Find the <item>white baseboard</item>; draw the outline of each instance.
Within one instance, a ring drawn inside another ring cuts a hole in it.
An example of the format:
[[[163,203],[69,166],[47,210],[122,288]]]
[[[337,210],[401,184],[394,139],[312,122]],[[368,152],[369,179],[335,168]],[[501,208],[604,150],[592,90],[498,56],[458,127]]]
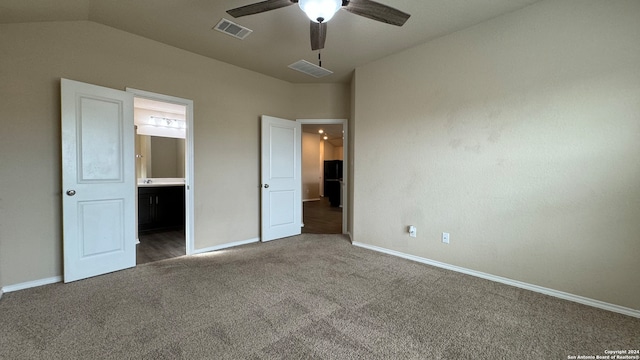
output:
[[[500,283],[563,299],[574,302],[630,316],[640,318],[640,310],[625,307],[589,298],[556,290],[522,282],[473,270],[412,255],[380,247],[357,242],[352,242],[353,245],[375,251],[438,267]]]
[[[42,279],[11,285],[4,286],[1,290],[5,293],[36,287],[50,284],[57,283],[62,281],[62,276],[55,276],[48,278]]]
[[[211,247],[199,249],[195,249],[192,255],[205,253],[220,250],[229,248],[248,244],[255,243],[260,241],[260,238],[254,238],[252,239],[244,240],[235,242],[218,245]]]
[[[313,198],[311,199],[304,199],[303,202],[318,201],[322,200],[319,198]]]

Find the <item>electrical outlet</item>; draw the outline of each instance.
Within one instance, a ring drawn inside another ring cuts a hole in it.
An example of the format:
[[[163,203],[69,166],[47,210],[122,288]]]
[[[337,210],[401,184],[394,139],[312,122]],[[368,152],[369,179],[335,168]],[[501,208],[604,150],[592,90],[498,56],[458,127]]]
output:
[[[442,235],[442,243],[449,244],[450,242],[450,234],[445,232],[443,232]]]
[[[415,226],[410,226],[409,225],[408,230],[410,237],[414,237],[414,239],[417,235],[417,230]]]

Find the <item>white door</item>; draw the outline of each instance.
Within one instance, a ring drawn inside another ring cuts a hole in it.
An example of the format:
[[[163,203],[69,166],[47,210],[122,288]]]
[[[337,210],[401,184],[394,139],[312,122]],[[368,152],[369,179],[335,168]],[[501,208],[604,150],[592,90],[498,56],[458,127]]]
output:
[[[62,79],[61,84],[62,142],[62,170],[64,283],[136,266],[135,237],[135,187],[133,94],[88,84]]]
[[[266,241],[301,234],[301,124],[294,121],[266,116],[262,116],[261,125],[261,240]]]

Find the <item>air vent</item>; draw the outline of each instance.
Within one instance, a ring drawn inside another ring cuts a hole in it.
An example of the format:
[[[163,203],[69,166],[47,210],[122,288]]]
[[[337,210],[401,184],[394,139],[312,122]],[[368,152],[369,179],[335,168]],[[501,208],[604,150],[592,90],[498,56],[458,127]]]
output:
[[[319,78],[329,75],[333,74],[333,72],[327,69],[318,66],[305,60],[300,60],[288,66],[290,68],[304,73],[314,77]]]
[[[216,30],[224,33],[239,39],[243,39],[253,32],[253,30],[247,28],[232,22],[228,20],[223,18],[214,28]]]

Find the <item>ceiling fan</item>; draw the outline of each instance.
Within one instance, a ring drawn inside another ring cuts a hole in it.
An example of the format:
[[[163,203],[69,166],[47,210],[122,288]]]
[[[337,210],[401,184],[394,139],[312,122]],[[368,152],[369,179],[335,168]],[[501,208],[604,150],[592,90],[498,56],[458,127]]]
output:
[[[346,11],[378,21],[398,26],[402,26],[408,19],[410,15],[394,8],[369,0],[268,0],[228,10],[227,13],[236,18],[286,7],[297,3],[311,20],[310,30],[311,46],[312,50],[316,50],[323,49],[325,44],[327,28],[327,23],[340,8],[344,8]]]

